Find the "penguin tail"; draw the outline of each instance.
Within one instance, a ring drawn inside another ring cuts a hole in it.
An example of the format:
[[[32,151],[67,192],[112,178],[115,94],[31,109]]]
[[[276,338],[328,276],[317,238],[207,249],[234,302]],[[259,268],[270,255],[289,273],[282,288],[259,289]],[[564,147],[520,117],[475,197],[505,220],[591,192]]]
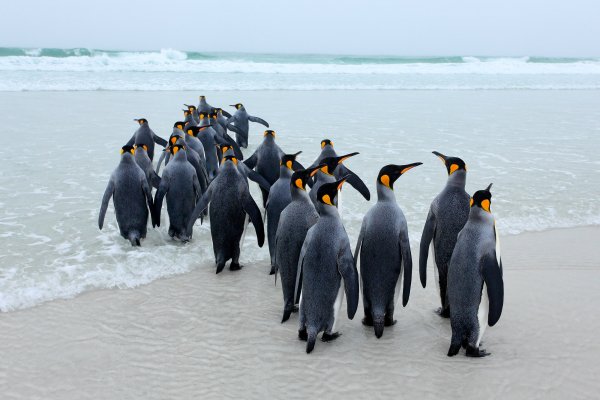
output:
[[[383,335],[385,320],[384,315],[374,315],[373,318],[373,324],[375,335],[378,339]]]
[[[141,246],[140,238],[140,234],[139,233],[134,231],[129,233],[128,238],[132,246]]]
[[[318,332],[315,328],[311,327],[310,326],[307,330],[307,340],[306,353],[308,354],[312,352],[314,348],[315,345]]]
[[[290,317],[292,313],[292,309],[285,309],[283,313],[283,315],[281,323],[283,323],[287,321]]]

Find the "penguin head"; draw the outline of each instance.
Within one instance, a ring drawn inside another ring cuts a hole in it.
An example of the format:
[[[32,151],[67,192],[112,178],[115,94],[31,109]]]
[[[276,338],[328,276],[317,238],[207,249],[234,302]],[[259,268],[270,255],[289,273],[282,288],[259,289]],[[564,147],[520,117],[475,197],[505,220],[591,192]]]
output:
[[[122,155],[131,154],[132,156],[135,152],[135,147],[126,145],[121,148],[120,153]]]
[[[225,154],[227,151],[232,150],[232,146],[228,144],[217,144],[217,147],[219,147],[221,151],[222,154]]]
[[[268,129],[270,130],[264,130],[264,137],[270,137],[275,138],[276,136],[276,132],[273,130]]]
[[[320,165],[313,167],[305,169],[298,170],[293,173],[291,179],[291,186],[302,190],[306,190],[306,185],[309,179],[315,175],[324,164],[320,164]]]
[[[204,101],[206,100],[206,96],[202,95],[200,95],[199,98],[200,101]]]
[[[214,107],[211,111],[210,115],[209,113],[209,118],[216,121],[218,117],[218,113],[216,109]]]
[[[490,210],[491,203],[491,199],[492,195],[490,191],[492,184],[490,184],[486,189],[475,192],[473,196],[470,201],[470,208],[478,207],[491,214],[491,208]]]
[[[178,121],[174,123],[173,127],[178,129],[183,130],[184,126],[185,126],[185,122],[183,121]]]
[[[409,170],[423,164],[420,162],[404,165],[398,165],[390,164],[385,166],[381,169],[377,178],[377,183],[382,185],[392,190],[394,182],[403,174]]]
[[[238,158],[233,155],[226,155],[228,156],[224,156],[221,162],[221,164],[225,164],[228,160],[229,161],[233,162],[234,165],[237,165],[238,163]]]
[[[217,116],[222,115],[222,110],[223,112],[222,108],[214,108],[214,110],[217,115]]]
[[[446,167],[447,171],[448,171],[448,175],[452,175],[455,172],[460,170],[467,171],[466,163],[461,159],[456,157],[452,157],[446,156],[436,151],[431,152],[440,158]]]
[[[196,106],[192,105],[184,104],[184,106],[188,107],[188,111],[191,113],[196,110]]]
[[[184,109],[182,110],[184,114],[184,118],[190,115],[190,111],[186,109]]]
[[[329,146],[333,147],[333,142],[331,140],[327,139],[323,139],[321,142],[321,148],[323,149],[324,147],[329,145]]]
[[[283,155],[280,161],[280,166],[285,166],[289,169],[293,171],[293,165],[295,160],[298,155],[302,153],[300,150],[299,152],[298,152],[294,154],[287,154]]]
[[[234,104],[229,106],[235,107],[238,110],[242,109],[244,107],[243,104],[239,103]]]
[[[185,146],[181,144],[173,144],[169,146],[169,150],[172,155],[174,155],[178,153],[181,150],[185,149]]]
[[[323,159],[321,163],[325,165],[320,170],[326,174],[332,175],[339,164],[340,164],[347,159],[355,155],[360,154],[357,152],[352,153],[337,157],[328,157]]]
[[[346,176],[341,179],[337,181],[329,183],[324,184],[318,189],[317,194],[317,198],[320,203],[332,206],[336,206],[335,205],[334,201],[337,195],[339,190],[341,190],[343,184],[349,176]]]
[[[138,123],[140,126],[148,123],[148,122],[145,118],[141,118],[139,119],[134,119],[134,121],[138,122]]]
[[[144,150],[144,151],[148,151],[148,146],[145,144],[135,144],[134,147],[135,151],[136,151],[140,148]]]
[[[167,150],[168,150],[168,146],[173,145],[181,138],[179,135],[173,134],[171,135],[170,135],[167,148],[164,149]]]
[[[191,126],[187,127],[185,132],[189,135],[195,137],[197,137],[200,129],[198,126]]]

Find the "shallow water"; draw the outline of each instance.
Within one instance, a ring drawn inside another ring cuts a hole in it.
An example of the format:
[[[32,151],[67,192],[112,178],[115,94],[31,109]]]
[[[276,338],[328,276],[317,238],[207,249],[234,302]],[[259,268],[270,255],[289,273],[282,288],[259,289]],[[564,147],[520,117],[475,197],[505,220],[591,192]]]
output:
[[[168,138],[173,122],[181,117],[181,103],[197,102],[197,94],[205,94],[213,106],[243,102],[250,113],[266,119],[277,132],[277,141],[286,152],[304,151],[298,160],[309,165],[319,153],[320,139],[332,139],[339,154],[356,151],[362,153],[345,163],[362,177],[374,194],[374,180],[380,167],[388,163],[425,162],[396,182],[397,198],[407,217],[413,248],[417,244],[430,201],[443,187],[447,173],[431,150],[462,157],[468,165],[467,191],[472,192],[494,182],[492,207],[501,234],[600,223],[598,172],[600,147],[600,91],[417,91],[335,91],[329,92],[251,91],[247,92],[38,92],[0,93],[1,156],[5,163],[0,178],[0,234],[4,251],[0,255],[0,310],[5,311],[32,306],[48,300],[71,296],[95,288],[130,287],[204,267],[212,269],[213,259],[208,225],[196,226],[193,242],[183,246],[167,236],[166,212],[161,229],[150,229],[141,249],[134,249],[119,235],[111,204],[103,232],[97,229],[97,216],[101,198],[110,174],[119,160],[119,149],[136,129],[132,118],[146,117],[157,134]],[[351,243],[355,243],[361,219],[370,205],[349,186],[343,190],[342,212]],[[242,251],[241,262],[268,268],[268,249],[257,247],[254,233],[250,230]],[[261,139],[262,126],[252,124],[248,157]],[[256,200],[259,190],[253,187]]]

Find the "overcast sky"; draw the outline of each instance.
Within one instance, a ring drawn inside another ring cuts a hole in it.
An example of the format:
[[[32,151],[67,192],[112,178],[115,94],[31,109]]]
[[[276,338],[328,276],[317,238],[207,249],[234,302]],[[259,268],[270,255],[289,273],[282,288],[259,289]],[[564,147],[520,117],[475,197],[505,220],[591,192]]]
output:
[[[107,49],[147,50],[165,48],[199,51],[223,51],[307,53],[426,55],[537,55],[560,56],[600,56],[600,0],[414,0],[410,1],[300,0],[249,0],[193,1],[115,0],[79,1],[63,0],[36,0],[16,1],[2,0],[0,6],[0,47],[81,47]]]

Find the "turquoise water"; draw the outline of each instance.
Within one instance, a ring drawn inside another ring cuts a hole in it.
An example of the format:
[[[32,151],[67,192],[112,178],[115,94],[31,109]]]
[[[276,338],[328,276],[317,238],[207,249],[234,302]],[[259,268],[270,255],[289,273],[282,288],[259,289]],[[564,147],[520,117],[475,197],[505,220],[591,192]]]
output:
[[[0,91],[89,90],[345,90],[451,90],[548,89],[600,89],[600,58],[499,57],[484,57],[467,55],[422,57],[339,55],[219,53],[189,52],[172,49],[163,49],[156,51],[123,51],[80,48],[67,49],[49,48],[0,48]]]

